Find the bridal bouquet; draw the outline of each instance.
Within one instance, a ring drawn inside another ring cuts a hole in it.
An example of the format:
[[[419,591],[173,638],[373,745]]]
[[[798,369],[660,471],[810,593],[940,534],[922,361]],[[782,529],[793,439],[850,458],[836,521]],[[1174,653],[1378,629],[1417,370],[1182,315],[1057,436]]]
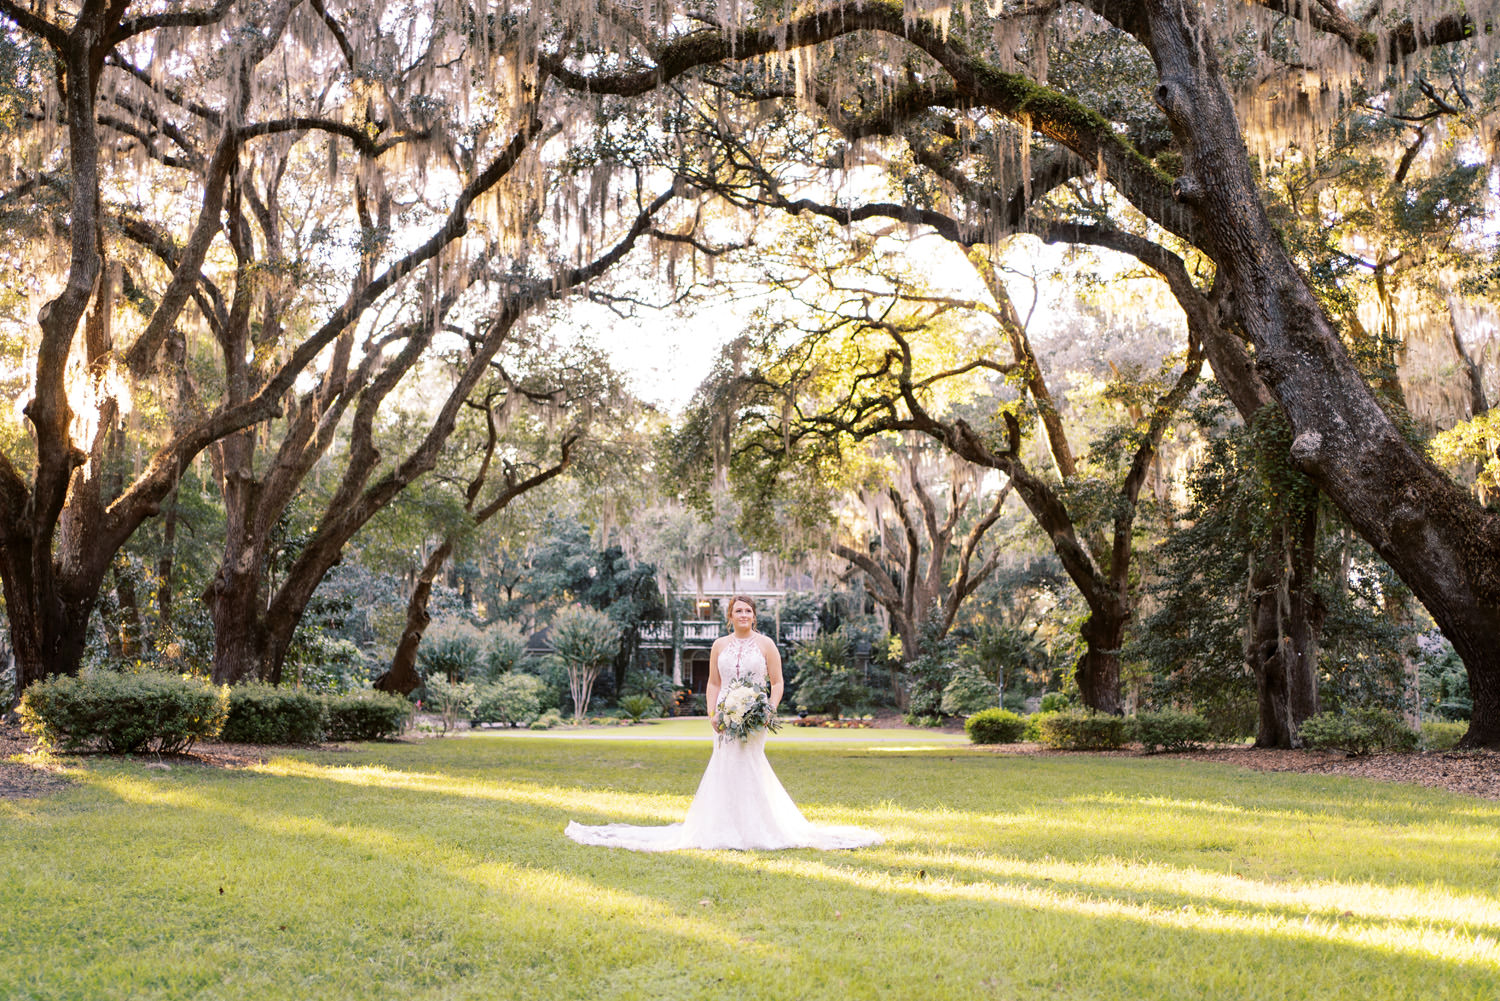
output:
[[[780,725],[767,693],[761,688],[748,681],[736,679],[725,686],[716,707],[715,718],[721,735],[744,740],[757,730],[777,731]]]

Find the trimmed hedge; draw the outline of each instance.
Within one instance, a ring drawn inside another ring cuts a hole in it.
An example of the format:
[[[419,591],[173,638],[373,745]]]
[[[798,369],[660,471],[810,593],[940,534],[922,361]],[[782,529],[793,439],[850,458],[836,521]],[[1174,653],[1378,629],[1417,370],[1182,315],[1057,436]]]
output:
[[[988,708],[980,711],[968,717],[965,723],[965,730],[971,742],[979,744],[992,744],[1013,743],[1022,739],[1027,730],[1026,721],[1016,713],[998,708]]]
[[[1211,736],[1209,723],[1203,718],[1194,713],[1168,709],[1156,712],[1138,713],[1131,722],[1131,730],[1135,740],[1139,741],[1148,753],[1159,751],[1178,751],[1198,746],[1208,741]]]
[[[412,713],[411,704],[403,697],[373,690],[365,690],[326,698],[327,714],[326,739],[333,741],[360,741],[384,739],[398,735],[405,729]]]
[[[20,707],[23,728],[45,744],[66,751],[95,749],[113,753],[129,753],[144,750],[170,754],[188,750],[196,740],[212,738],[220,732],[227,712],[228,696],[224,690],[204,681],[157,673],[129,674],[98,672],[79,677],[57,677],[35,682],[26,689]]]
[[[1049,747],[1071,750],[1098,750],[1119,748],[1128,736],[1125,718],[1080,708],[1068,708],[1054,712],[1037,714],[1031,717],[1035,739]]]
[[[221,736],[224,741],[259,744],[320,743],[323,739],[327,718],[327,710],[324,700],[318,696],[304,691],[252,683],[236,686],[230,690],[228,713]]]
[[[1415,750],[1421,742],[1421,735],[1407,726],[1396,714],[1388,710],[1369,708],[1355,710],[1346,714],[1327,712],[1315,715],[1302,722],[1300,733],[1304,745],[1313,749],[1339,749],[1360,757],[1375,752],[1407,752]]]

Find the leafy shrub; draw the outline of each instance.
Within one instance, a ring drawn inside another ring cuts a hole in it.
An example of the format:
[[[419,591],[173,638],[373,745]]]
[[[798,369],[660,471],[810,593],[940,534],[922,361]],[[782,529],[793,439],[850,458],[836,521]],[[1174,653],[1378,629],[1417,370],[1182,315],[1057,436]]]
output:
[[[533,730],[544,730],[553,728],[562,725],[563,721],[562,717],[554,710],[549,710],[528,726]]]
[[[432,710],[437,712],[442,722],[444,732],[453,729],[458,719],[463,716],[475,698],[476,685],[465,682],[451,682],[439,676],[432,676],[425,683],[426,698],[423,703]]]
[[[324,700],[308,692],[252,683],[236,686],[230,689],[227,716],[220,737],[226,741],[259,744],[316,743],[323,739],[327,714]]]
[[[1444,721],[1465,721],[1472,717],[1472,698],[1466,669],[1449,641],[1440,635],[1429,634],[1418,641],[1422,654],[1419,666],[1420,689],[1424,713],[1432,713]]]
[[[794,703],[814,712],[835,715],[853,709],[867,700],[867,688],[859,672],[847,666],[830,664],[815,654],[801,661],[793,694]]]
[[[622,697],[619,703],[621,709],[632,722],[640,722],[643,717],[656,715],[659,708],[654,700],[649,696],[642,694],[633,694]]]
[[[999,706],[999,693],[994,682],[989,679],[977,665],[965,662],[959,666],[943,690],[940,706],[941,711],[947,715],[966,715]]]
[[[929,642],[924,653],[905,663],[903,683],[907,698],[906,713],[914,717],[939,717],[942,713],[943,694],[958,668],[958,661],[954,655],[952,636],[941,640],[933,640]],[[930,621],[923,631],[931,634],[933,627]]]
[[[934,728],[942,725],[942,717],[937,715],[921,715],[913,713],[908,713],[903,716],[904,722],[910,726],[917,727]]]
[[[1047,692],[1042,695],[1039,708],[1042,713],[1052,713],[1068,708],[1071,703],[1068,695],[1060,692]]]
[[[1429,721],[1423,723],[1421,728],[1422,746],[1428,750],[1439,751],[1453,749],[1468,729],[1467,723],[1446,721]]]
[[[1140,713],[1132,719],[1130,728],[1134,738],[1142,744],[1147,752],[1182,750],[1199,745],[1211,739],[1210,724],[1202,717],[1194,713],[1168,709],[1155,712]]]
[[[188,749],[198,739],[208,739],[220,733],[227,710],[228,696],[224,690],[206,682],[158,673],[126,674],[100,671],[79,677],[57,677],[32,683],[24,694],[20,707],[23,728],[46,744],[68,751],[94,748],[113,753],[130,753],[141,749],[173,754]]]
[[[1036,718],[1037,740],[1049,747],[1072,750],[1092,750],[1117,748],[1125,742],[1127,728],[1125,718],[1081,708],[1068,708],[1054,712],[1039,714]]]
[[[399,696],[373,690],[364,690],[343,695],[326,697],[327,719],[326,738],[335,741],[363,741],[383,739],[398,735],[406,727],[412,712],[411,704]]]
[[[473,723],[498,723],[513,726],[527,725],[537,718],[542,711],[541,698],[546,686],[540,679],[528,674],[515,673],[503,675],[493,683],[478,689],[471,704],[470,717]]]
[[[1406,726],[1398,716],[1389,710],[1371,708],[1355,710],[1346,714],[1327,712],[1314,715],[1303,722],[1299,731],[1305,746],[1315,749],[1335,749],[1344,750],[1353,755],[1365,755],[1377,751],[1410,751],[1415,749],[1420,741],[1420,735]]]
[[[1026,721],[1014,712],[998,708],[987,708],[969,716],[965,723],[965,730],[972,743],[985,744],[1012,743],[1020,741],[1026,731]]]
[[[304,637],[305,630],[299,630],[297,639],[289,651],[283,674],[284,678],[295,681],[296,687],[312,693],[339,694],[369,686],[372,680],[371,661],[367,659],[357,644],[347,639],[333,637],[323,632],[316,632]]]
[[[1407,725],[1399,714],[1389,709],[1370,708],[1357,710],[1353,714],[1355,718],[1369,727],[1374,737],[1374,745],[1376,749],[1392,752],[1410,752],[1415,750],[1421,745],[1421,734]]]
[[[483,634],[480,668],[486,678],[493,680],[514,670],[524,657],[528,638],[526,631],[517,623],[501,621],[489,627]]]
[[[479,672],[482,638],[475,626],[461,620],[448,620],[434,623],[425,632],[417,651],[417,658],[424,680],[440,676],[449,681],[460,682]]]
[[[627,672],[621,692],[622,696],[645,695],[658,707],[661,715],[667,715],[675,704],[676,691],[669,677],[657,671],[651,670],[632,670]]]

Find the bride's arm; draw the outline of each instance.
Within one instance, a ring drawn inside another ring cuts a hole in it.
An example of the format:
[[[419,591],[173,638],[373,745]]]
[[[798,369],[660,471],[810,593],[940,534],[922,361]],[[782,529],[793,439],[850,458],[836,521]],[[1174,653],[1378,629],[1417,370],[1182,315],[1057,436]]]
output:
[[[719,728],[717,722],[715,712],[722,683],[719,668],[719,654],[723,642],[716,641],[711,649],[709,665],[709,676],[705,692],[707,710],[713,730],[717,733]]]
[[[781,658],[774,642],[766,638],[762,648],[767,668],[767,679],[770,685],[770,703],[774,709],[780,705],[784,691],[784,681]]]

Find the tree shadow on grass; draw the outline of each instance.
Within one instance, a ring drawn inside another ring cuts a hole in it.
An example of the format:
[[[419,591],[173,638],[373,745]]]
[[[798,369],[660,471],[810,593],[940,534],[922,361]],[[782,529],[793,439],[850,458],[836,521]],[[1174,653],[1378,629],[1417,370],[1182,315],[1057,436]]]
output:
[[[676,766],[670,776],[633,776],[626,791],[509,778],[496,770],[424,771],[359,768],[344,758],[332,766],[315,763],[228,781],[219,794],[157,775],[149,802],[157,824],[210,827],[244,850],[294,850],[324,880],[417,870],[430,899],[456,901],[460,912],[409,934],[449,974],[473,976],[473,962],[454,942],[476,940],[535,983],[530,996],[930,997],[1189,998],[1491,998],[1500,993],[1492,919],[1417,914],[1420,892],[1382,908],[1377,890],[1338,912],[1339,890],[1303,902],[1282,882],[1204,876],[1209,870],[1104,856],[1078,841],[1065,853],[1004,853],[1017,799],[988,796],[964,811],[899,807],[879,798],[880,786],[820,781],[788,757],[789,784],[840,795],[805,798],[804,807],[820,820],[863,814],[890,821],[892,841],[883,848],[851,853],[681,853],[646,855],[573,845],[560,835],[568,819],[658,823],[677,818],[686,805]],[[1149,795],[1150,808],[1207,823],[1245,810],[1230,793],[1217,801]],[[1093,790],[1055,798],[1071,810],[1108,812]],[[324,907],[356,910],[359,895],[330,892]],[[1104,820],[1093,847],[1127,837]],[[637,747],[623,757],[593,758],[601,769],[642,758]],[[1339,820],[1340,803],[1322,801],[1314,816]],[[1312,803],[1298,803],[1277,822],[1303,820]],[[1493,881],[1475,885],[1470,895],[1493,904]],[[1440,864],[1442,837],[1420,847]],[[148,802],[140,791],[116,785],[115,794]],[[567,985],[540,983],[555,974],[575,978]],[[1412,888],[1391,882],[1393,899]],[[664,983],[681,993],[653,994]],[[1424,807],[1414,817],[1439,819]]]

